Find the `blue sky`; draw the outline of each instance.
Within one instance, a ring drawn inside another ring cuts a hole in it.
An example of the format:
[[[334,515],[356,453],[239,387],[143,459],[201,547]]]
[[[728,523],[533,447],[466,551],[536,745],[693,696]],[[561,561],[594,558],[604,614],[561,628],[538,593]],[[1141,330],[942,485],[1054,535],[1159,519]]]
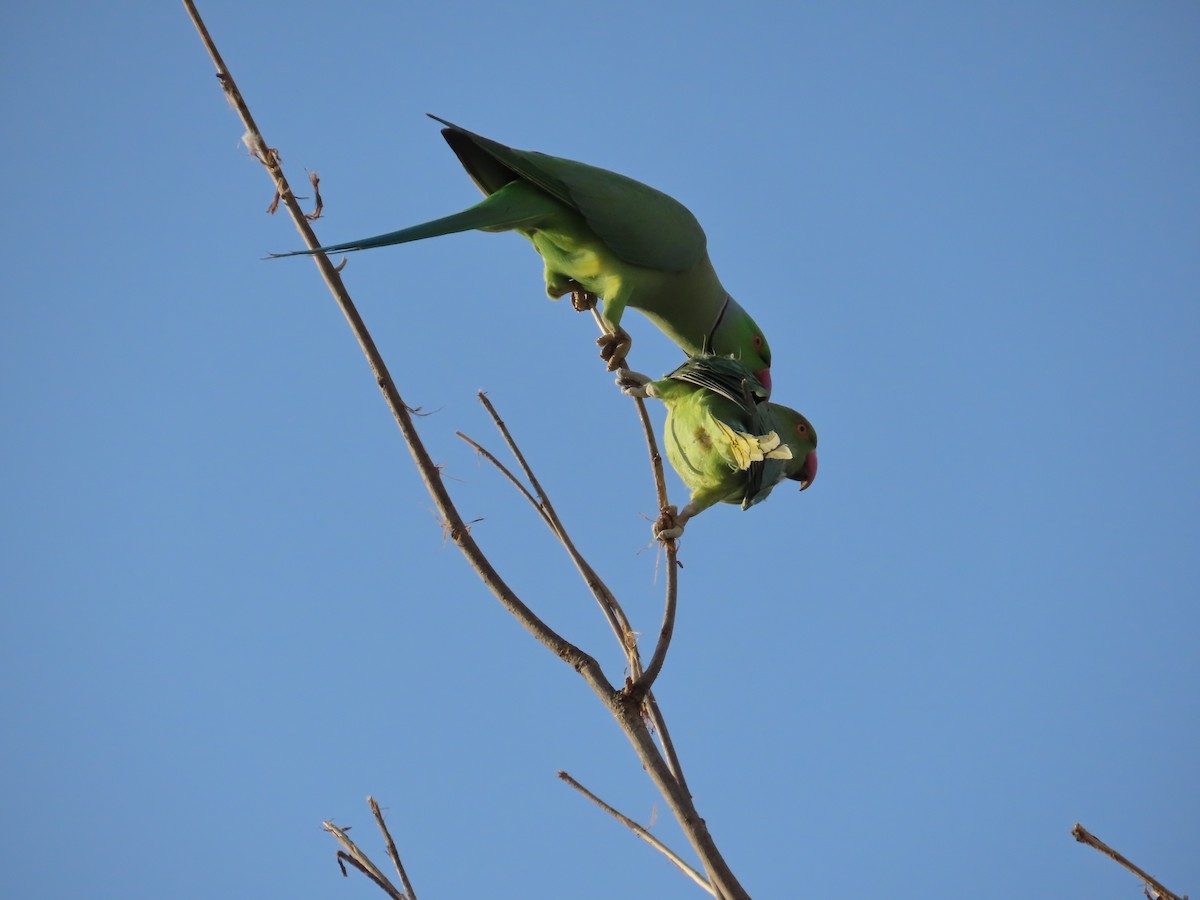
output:
[[[394,229],[463,208],[478,196],[425,111],[513,145],[587,161],[646,181],[685,202],[703,223],[720,278],[771,337],[776,399],[805,411],[821,435],[821,477],[803,496],[786,486],[754,510],[711,509],[685,535],[677,636],[657,689],[702,815],[753,896],[982,896],[1140,897],[1136,880],[1068,836],[1077,820],[1180,892],[1200,893],[1197,423],[1200,263],[1200,11],[1193,3],[661,4],[329,4],[203,2],[208,25],[294,185],[319,170],[327,209],[317,233],[332,242]],[[4,245],[2,610],[3,896],[372,897],[368,883],[341,884],[321,819],[332,818],[375,849],[364,795],[381,800],[421,897],[701,897],[666,863],[554,779],[561,767],[681,850],[684,844],[621,734],[577,676],[517,628],[446,541],[360,354],[309,261],[261,259],[300,243],[289,221],[263,214],[271,193],[180,4],[76,5],[8,10],[2,43]],[[662,579],[648,534],[655,501],[634,416],[595,356],[592,322],[544,298],[537,255],[517,236],[465,234],[353,256],[344,275],[408,402],[431,412],[420,426],[477,538],[527,603],[621,678],[618,650],[560,550],[521,499],[453,435],[459,429],[500,450],[474,392],[485,388],[523,445],[575,538],[647,635],[660,621]],[[678,364],[678,350],[631,312],[635,368],[658,375]]]

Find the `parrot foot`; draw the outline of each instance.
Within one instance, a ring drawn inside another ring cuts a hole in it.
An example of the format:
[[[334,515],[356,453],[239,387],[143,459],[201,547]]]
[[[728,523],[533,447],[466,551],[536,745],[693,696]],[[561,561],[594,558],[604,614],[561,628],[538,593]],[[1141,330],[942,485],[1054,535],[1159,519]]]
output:
[[[595,309],[598,301],[598,296],[585,290],[582,286],[575,284],[571,292],[571,300],[573,308],[578,312],[586,312]]]
[[[650,386],[652,382],[651,377],[626,369],[617,371],[616,383],[623,394],[635,398],[643,398],[654,396],[653,390]]]
[[[653,538],[664,542],[677,539],[683,534],[686,521],[690,516],[687,507],[681,512],[674,506],[668,506],[661,511],[659,519],[653,524]]]
[[[600,357],[606,362],[608,371],[614,371],[621,367],[632,344],[631,336],[619,327],[612,333],[606,333],[595,341],[600,348]]]

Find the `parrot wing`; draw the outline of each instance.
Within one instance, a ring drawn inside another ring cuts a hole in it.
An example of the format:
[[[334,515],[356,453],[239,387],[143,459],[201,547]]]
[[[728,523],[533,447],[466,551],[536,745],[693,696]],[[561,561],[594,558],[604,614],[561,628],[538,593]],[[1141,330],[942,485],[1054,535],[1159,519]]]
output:
[[[751,372],[735,359],[716,356],[693,356],[666,376],[668,379],[692,384],[717,394],[736,404],[746,421],[746,426],[752,426],[756,417],[763,418],[759,407],[766,396],[765,390]]]
[[[767,498],[777,483],[784,477],[786,470],[786,462],[793,457],[789,447],[781,442],[777,431],[772,429],[768,432],[778,443],[777,449],[764,455],[763,459],[753,470],[748,472],[747,483],[741,506],[745,510]]]
[[[684,272],[701,261],[706,253],[706,238],[700,224],[686,207],[662,192],[620,174],[581,163],[533,151],[518,150],[473,133],[429,113],[432,118],[446,126],[441,132],[474,181],[487,194],[516,179],[527,180],[580,213],[590,228],[617,257],[630,264],[663,271]]]

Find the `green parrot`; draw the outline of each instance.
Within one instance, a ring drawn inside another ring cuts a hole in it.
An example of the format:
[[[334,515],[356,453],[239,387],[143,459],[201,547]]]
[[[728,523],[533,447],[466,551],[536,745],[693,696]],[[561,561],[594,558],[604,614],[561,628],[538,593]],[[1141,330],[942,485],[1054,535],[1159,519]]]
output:
[[[755,383],[751,372],[738,360],[714,356],[693,357],[658,382],[636,372],[619,372],[616,382],[627,395],[660,398],[668,407],[663,436],[667,458],[692,493],[689,502],[676,513],[673,508],[654,526],[657,538],[678,538],[688,520],[718,502],[740,503],[744,510],[765,499],[784,477],[800,482],[801,492],[811,485],[817,473],[817,434],[806,418],[795,410],[767,401],[765,390]]]
[[[770,393],[770,349],[757,324],[721,285],[707,253],[705,233],[691,212],[671,197],[620,174],[538,152],[517,150],[472,133],[433,115],[429,116],[446,126],[441,133],[486,199],[460,213],[379,236],[271,256],[309,255],[313,253],[362,250],[470,230],[517,232],[530,240],[544,261],[546,291],[552,299],[571,293],[578,309],[590,308],[598,297],[603,300],[602,316],[610,333],[598,341],[610,370],[618,367],[630,347],[630,337],[619,327],[626,306],[639,310],[691,356],[706,354],[737,357]]]

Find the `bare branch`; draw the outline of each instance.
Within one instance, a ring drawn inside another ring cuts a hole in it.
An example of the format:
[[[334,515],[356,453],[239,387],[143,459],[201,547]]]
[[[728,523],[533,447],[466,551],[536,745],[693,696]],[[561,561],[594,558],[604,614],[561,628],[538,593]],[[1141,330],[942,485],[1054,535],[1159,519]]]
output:
[[[338,853],[339,865],[342,865],[343,875],[347,875],[342,860],[349,862],[370,879],[394,900],[416,900],[408,897],[402,891],[395,887],[364,853],[356,846],[343,829],[336,826],[327,820],[322,823],[325,830],[333,834],[345,850]]]
[[[1101,841],[1089,832],[1080,824],[1076,823],[1072,828],[1071,833],[1077,841],[1091,846],[1139,877],[1144,883],[1146,896],[1152,900],[1188,900],[1187,895],[1179,896],[1168,889],[1150,875],[1127,859],[1121,854]]]
[[[668,730],[663,716],[652,691],[647,690],[646,697],[646,709],[650,724],[658,736],[666,761],[669,770],[678,783],[681,790],[690,797],[690,792],[679,759]]]
[[[608,682],[596,660],[558,634],[527,607],[499,575],[474,540],[447,491],[437,466],[433,463],[413,423],[409,407],[404,402],[370,334],[362,320],[336,270],[325,254],[316,254],[312,258],[339,305],[367,359],[374,378],[402,434],[419,473],[443,519],[448,534],[494,596],[540,643],[575,669],[616,718],[701,860],[717,896],[735,900],[748,897],[721,855],[693,803],[658,751],[641,715],[641,703],[633,703]],[[280,167],[279,154],[270,150],[191,0],[182,0],[217,69],[218,78],[245,126],[248,145],[268,170],[277,193],[309,249],[317,249],[320,245]],[[665,486],[658,449],[641,406],[661,503],[665,505]],[[665,545],[669,569],[677,567],[674,544],[669,540]],[[328,822],[326,826],[342,840],[346,835]],[[670,637],[669,631],[663,631],[660,644]]]
[[[684,861],[673,851],[655,837],[645,828],[606,803],[564,771],[557,772],[559,778],[587,797],[606,812],[628,827],[639,837],[663,854],[684,873],[711,895],[715,896],[715,892],[704,876]]]
[[[415,891],[400,860],[396,846],[388,829],[379,806],[373,797],[367,796],[367,802],[385,839],[387,851],[400,877],[408,896],[409,900],[417,900]]]
[[[323,208],[323,201],[320,193],[319,184],[320,180],[317,172],[314,171],[309,174],[309,179],[314,191],[315,199],[315,205],[313,211],[305,215],[307,220],[311,221],[316,220],[322,216]]]
[[[511,471],[488,450],[464,433],[456,431],[455,434],[495,467],[516,487],[535,509],[546,524],[553,530],[555,526],[546,511],[539,502]]]

